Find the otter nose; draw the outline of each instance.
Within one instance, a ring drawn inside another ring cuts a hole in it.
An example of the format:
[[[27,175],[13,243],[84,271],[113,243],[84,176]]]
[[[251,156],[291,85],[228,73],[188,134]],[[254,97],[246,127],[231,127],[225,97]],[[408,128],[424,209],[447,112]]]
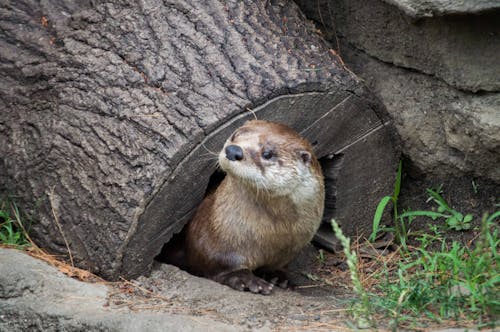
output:
[[[239,161],[243,159],[243,151],[240,146],[234,145],[230,145],[225,148],[226,158],[232,161]]]

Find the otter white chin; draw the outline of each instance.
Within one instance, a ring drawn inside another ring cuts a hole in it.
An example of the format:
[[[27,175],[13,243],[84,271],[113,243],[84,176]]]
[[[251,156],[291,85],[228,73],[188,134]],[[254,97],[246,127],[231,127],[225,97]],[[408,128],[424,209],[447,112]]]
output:
[[[187,225],[181,266],[192,273],[212,279],[238,290],[248,290],[254,293],[269,294],[275,285],[287,287],[288,281],[284,272],[285,267],[305,245],[309,243],[320,225],[324,204],[324,191],[323,178],[320,165],[313,152],[311,144],[292,129],[282,124],[259,120],[253,120],[247,122],[233,133],[227,140],[219,156],[219,163],[226,176],[216,190],[205,198],[199,207],[192,221]]]

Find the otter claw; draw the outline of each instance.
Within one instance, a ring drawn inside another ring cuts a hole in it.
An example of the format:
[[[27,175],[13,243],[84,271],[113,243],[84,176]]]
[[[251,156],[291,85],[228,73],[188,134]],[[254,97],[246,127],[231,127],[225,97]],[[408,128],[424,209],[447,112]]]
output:
[[[214,277],[213,279],[218,282],[229,286],[234,289],[238,290],[243,291],[247,290],[253,293],[266,295],[270,294],[273,289],[274,285],[256,276],[249,270],[238,270],[234,271],[220,274]]]
[[[295,285],[290,281],[288,279],[286,272],[282,270],[275,270],[277,271],[268,272],[258,271],[256,272],[258,276],[265,280],[269,281],[270,283],[283,289],[294,289]]]

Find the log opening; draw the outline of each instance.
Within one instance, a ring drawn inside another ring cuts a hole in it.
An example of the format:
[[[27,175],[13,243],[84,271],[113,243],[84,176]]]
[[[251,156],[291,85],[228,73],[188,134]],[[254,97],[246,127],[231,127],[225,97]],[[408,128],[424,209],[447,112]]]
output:
[[[314,239],[314,243],[333,252],[337,251],[339,248],[331,230],[331,220],[335,217],[337,189],[337,185],[338,178],[341,172],[343,158],[343,154],[338,154],[334,155],[328,155],[318,159],[324,175],[325,187],[325,199],[324,204],[325,208],[321,227]],[[182,245],[185,236],[184,232],[189,220],[178,233],[173,234],[171,239],[163,245],[161,252],[154,259],[160,262],[167,262],[172,261],[167,256],[177,251]],[[207,197],[211,193],[216,190],[225,177],[225,173],[217,168],[209,178],[208,183],[203,198]],[[319,142],[312,142],[313,146]],[[209,153],[212,154],[211,150]]]
[[[140,219],[139,223],[143,226],[137,230],[125,253],[132,253],[124,257],[123,268],[143,265],[138,271],[146,272],[152,261],[174,234],[179,232],[193,216],[196,209],[207,193],[207,188],[221,180],[216,168],[216,163],[211,157],[207,159],[207,154],[218,153],[229,135],[246,121],[255,117],[286,124],[293,128],[311,141],[325,171],[327,196],[328,201],[323,226],[316,237],[319,244],[333,250],[335,241],[329,225],[330,217],[336,217],[348,235],[367,234],[370,230],[369,225],[366,221],[379,198],[389,192],[397,160],[396,153],[391,137],[390,124],[381,120],[371,108],[356,102],[359,98],[348,93],[328,92],[324,93],[312,92],[278,97],[249,112],[241,113],[207,136],[179,165],[148,205]],[[371,190],[365,190],[368,184]],[[145,258],[152,257],[148,262]]]

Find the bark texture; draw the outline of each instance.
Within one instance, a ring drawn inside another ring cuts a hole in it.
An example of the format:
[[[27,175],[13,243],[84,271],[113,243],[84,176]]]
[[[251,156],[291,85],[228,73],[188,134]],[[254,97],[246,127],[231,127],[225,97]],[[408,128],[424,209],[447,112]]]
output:
[[[34,236],[41,245],[57,253],[67,253],[69,247],[77,264],[108,278],[133,277],[146,273],[164,243],[188,221],[204,194],[209,178],[216,168],[210,151],[218,151],[229,133],[252,115],[247,109],[254,109],[258,117],[287,123],[316,142],[319,156],[332,156],[357,146],[374,132],[380,133],[387,146],[376,144],[356,157],[355,164],[363,165],[363,153],[369,153],[380,165],[379,172],[365,174],[371,180],[379,181],[376,194],[390,188],[396,151],[391,141],[392,129],[381,106],[327,46],[293,3],[286,1],[112,1],[105,3],[46,0],[2,2],[0,6],[0,176],[0,187],[17,198],[36,218],[32,227]],[[350,212],[339,209],[347,217]]]

